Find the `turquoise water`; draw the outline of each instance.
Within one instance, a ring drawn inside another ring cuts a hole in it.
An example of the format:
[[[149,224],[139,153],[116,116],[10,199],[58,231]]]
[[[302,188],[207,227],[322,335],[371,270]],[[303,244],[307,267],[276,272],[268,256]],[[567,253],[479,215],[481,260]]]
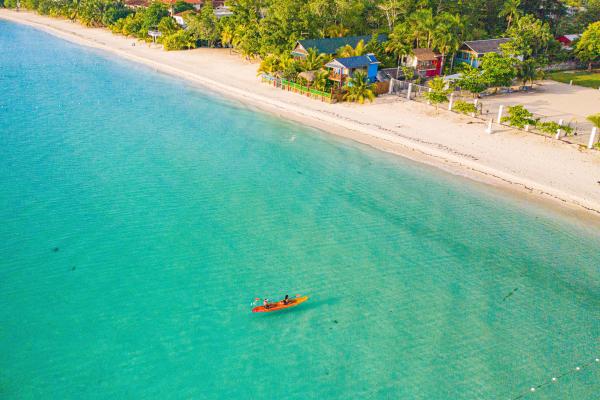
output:
[[[147,69],[60,40],[34,30],[0,21],[0,398],[5,399],[181,399],[516,399],[593,399],[600,389],[600,364],[592,362],[600,353],[600,234],[598,228],[457,177],[256,112]],[[265,316],[250,313],[252,298],[287,294],[308,294],[312,299],[295,309]],[[572,371],[578,364],[587,366],[531,393],[529,387],[547,383],[551,377]]]

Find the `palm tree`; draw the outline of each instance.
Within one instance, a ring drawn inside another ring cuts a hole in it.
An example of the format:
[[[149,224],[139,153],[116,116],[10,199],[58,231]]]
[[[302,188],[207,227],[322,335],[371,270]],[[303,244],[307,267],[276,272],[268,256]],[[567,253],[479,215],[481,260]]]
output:
[[[279,62],[277,56],[273,54],[270,54],[263,58],[257,71],[257,75],[261,75],[263,73],[268,74],[272,74],[278,70]]]
[[[462,41],[461,40],[462,32],[464,25],[459,14],[454,15],[447,13],[442,13],[436,17],[436,27],[433,33],[433,45],[442,55],[440,70],[443,72],[445,62],[447,54],[455,54],[458,50]],[[452,71],[453,62],[450,66]]]
[[[317,49],[309,48],[306,57],[301,64],[301,68],[305,71],[313,71],[321,68],[325,64],[326,60],[326,54],[319,54]]]
[[[314,88],[321,91],[325,91],[328,81],[329,74],[329,70],[321,69],[323,70],[316,71],[315,74],[312,84]]]
[[[522,82],[523,86],[526,86],[527,82],[533,82],[537,76],[537,70],[536,65],[534,60],[530,59],[519,63],[517,66],[517,78]]]
[[[598,114],[594,114],[587,117],[587,120],[590,121],[593,125],[599,129],[600,129],[600,113],[596,113]]]
[[[342,25],[343,24],[338,24],[336,25],[332,25],[320,31],[322,37],[327,37],[331,38],[338,37],[342,37],[346,36],[349,32],[350,30]]]
[[[425,97],[432,103],[436,105],[436,109],[438,104],[448,100],[447,96],[451,93],[453,89],[449,85],[442,77],[438,76],[428,82],[428,86],[431,91],[425,93]]]
[[[397,71],[396,78],[398,78],[400,69],[401,59],[406,56],[412,53],[412,46],[408,39],[409,35],[407,33],[407,25],[397,25],[394,29],[392,33],[390,34],[389,39],[386,43],[385,51],[394,54],[397,59]]]
[[[225,25],[227,26],[224,26],[221,32],[221,37],[220,37],[222,45],[231,49],[231,47],[233,39],[233,31],[230,25]]]
[[[417,48],[422,47],[430,47],[433,33],[435,27],[435,23],[431,9],[420,9],[411,14],[407,22],[412,32],[412,38],[414,39]]]
[[[340,57],[347,57],[360,56],[365,54],[367,49],[364,40],[360,40],[354,49],[351,45],[347,45],[344,46],[339,49],[337,55]]]
[[[344,94],[343,99],[352,102],[357,102],[363,104],[366,99],[372,102],[375,97],[371,84],[367,82],[367,78],[365,73],[361,71],[356,71],[353,76],[348,82],[346,89],[346,93]]]
[[[505,17],[507,21],[507,29],[510,28],[512,22],[516,20],[521,16],[521,12],[519,8],[521,4],[521,0],[506,0],[504,3],[502,8],[499,13],[499,17]]]

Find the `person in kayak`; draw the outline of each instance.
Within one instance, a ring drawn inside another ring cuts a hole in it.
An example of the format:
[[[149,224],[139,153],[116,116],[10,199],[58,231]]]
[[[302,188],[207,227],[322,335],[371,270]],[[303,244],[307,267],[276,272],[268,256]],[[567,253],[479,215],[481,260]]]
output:
[[[266,297],[263,301],[263,305],[267,310],[270,306],[269,302],[267,298]]]
[[[283,304],[286,305],[289,303],[289,299],[288,301],[289,295],[288,297],[287,293],[283,301]]]

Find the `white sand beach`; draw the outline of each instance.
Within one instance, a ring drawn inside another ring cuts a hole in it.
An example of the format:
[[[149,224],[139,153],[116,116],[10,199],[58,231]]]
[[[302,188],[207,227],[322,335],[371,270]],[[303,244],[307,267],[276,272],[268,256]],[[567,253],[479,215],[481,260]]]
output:
[[[529,195],[536,199],[545,199],[577,213],[583,211],[586,216],[600,216],[600,152],[496,125],[493,135],[487,134],[481,122],[421,104],[389,96],[378,98],[374,104],[361,105],[344,103],[327,104],[262,84],[256,74],[257,64],[247,62],[225,49],[198,49],[189,51],[167,52],[156,46],[138,42],[133,46],[135,39],[115,35],[105,29],[87,28],[69,21],[40,16],[32,13],[0,9],[0,18],[32,26],[76,43],[101,49],[152,67],[157,70],[187,79],[275,115],[296,120],[377,148],[436,166],[457,174]],[[577,108],[577,97],[570,97],[570,106]],[[590,107],[582,97],[581,108]],[[596,108],[600,113],[600,102]]]

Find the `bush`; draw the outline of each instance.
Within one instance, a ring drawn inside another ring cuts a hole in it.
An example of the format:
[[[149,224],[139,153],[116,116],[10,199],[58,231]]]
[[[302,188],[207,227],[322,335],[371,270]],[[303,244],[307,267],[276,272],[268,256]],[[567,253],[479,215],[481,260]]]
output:
[[[536,127],[543,132],[551,134],[555,134],[559,130],[557,129],[561,129],[566,133],[564,134],[569,135],[573,132],[573,128],[567,125],[560,125],[556,122],[552,121],[542,122],[538,121],[536,124]]]
[[[461,100],[457,100],[459,101],[454,102],[452,109],[457,112],[468,115],[476,113],[477,109],[477,108],[474,103],[466,102]]]
[[[536,125],[537,120],[533,119],[533,114],[526,109],[521,105],[515,105],[517,106],[508,107],[508,116],[502,117],[501,122],[508,122],[512,126],[520,128],[523,128],[527,125]]]
[[[176,50],[180,50],[194,48],[196,47],[196,42],[189,33],[185,30],[180,30],[175,33],[165,37],[163,37],[162,42],[165,50],[169,51]]]

